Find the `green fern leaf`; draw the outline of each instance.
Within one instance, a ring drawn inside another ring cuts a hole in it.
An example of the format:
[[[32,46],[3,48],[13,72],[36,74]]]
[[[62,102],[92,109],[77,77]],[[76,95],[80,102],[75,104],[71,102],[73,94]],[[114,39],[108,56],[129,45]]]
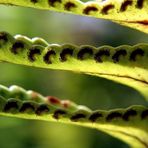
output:
[[[148,125],[147,127],[148,119],[148,108],[143,106],[132,106],[128,108],[124,109],[116,109],[108,111],[103,110],[99,110],[93,111],[86,107],[81,105],[78,105],[70,101],[66,100],[60,100],[57,98],[49,96],[45,97],[38,93],[33,91],[27,91],[17,86],[12,86],[8,88],[4,86],[0,85],[0,115],[5,116],[22,118],[27,119],[43,120],[47,121],[58,122],[88,127],[97,129],[102,131],[126,142],[133,147],[144,148],[148,147]]]
[[[98,18],[106,19],[119,23],[119,24],[131,27],[137,29],[146,33],[148,33],[148,12],[147,14],[148,6],[148,1],[146,0],[113,0],[97,1],[82,2],[79,0],[0,0],[0,4],[11,5],[21,6],[26,7],[30,7],[40,9],[56,11],[61,12],[87,16]]]
[[[106,46],[102,46],[98,48],[87,45],[80,46],[80,47],[73,45],[67,44],[61,45],[53,44],[49,44],[42,39],[38,38],[32,39],[32,40],[24,36],[18,35],[14,37],[8,33],[4,32],[0,32],[0,61],[4,61],[12,63],[44,68],[56,69],[61,70],[65,70],[83,73],[94,75],[106,78],[120,83],[125,84],[138,90],[148,99],[148,64],[147,66],[148,58],[148,44],[138,44],[134,46],[124,45],[117,47]]]

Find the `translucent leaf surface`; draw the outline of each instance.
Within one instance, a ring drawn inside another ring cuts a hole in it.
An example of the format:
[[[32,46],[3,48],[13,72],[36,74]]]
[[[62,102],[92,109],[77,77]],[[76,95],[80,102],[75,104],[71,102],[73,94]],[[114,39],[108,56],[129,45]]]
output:
[[[122,140],[126,142],[133,147],[145,148],[148,147],[148,125],[147,127],[148,119],[148,109],[147,107],[135,105],[125,109],[116,109],[107,111],[103,110],[97,110],[93,111],[85,106],[75,104],[75,103],[68,100],[60,100],[57,98],[51,96],[45,97],[38,93],[33,91],[27,91],[17,86],[12,86],[8,88],[1,85],[0,88],[0,115],[14,117],[29,119],[42,120],[56,122],[60,122],[68,124],[71,124],[93,128],[95,128],[109,134]]]
[[[141,43],[134,46],[124,45],[118,47],[104,46],[98,47],[98,48],[87,45],[84,45],[79,47],[75,45],[66,44],[62,45],[53,44],[49,44],[45,41],[43,39],[37,38],[30,39],[24,36],[18,35],[14,37],[8,33],[4,32],[0,32],[0,61],[6,61],[12,63],[25,65],[37,67],[55,69],[62,70],[66,70],[98,76],[113,80],[120,83],[125,84],[138,90],[148,99],[148,64],[147,66],[148,58],[148,44]]]
[[[111,20],[120,24],[123,25],[137,29],[146,33],[148,33],[148,1],[146,0],[113,0],[93,1],[83,2],[79,0],[0,0],[1,5],[2,4],[15,5],[19,6],[30,7],[40,9],[56,11],[60,12],[69,13],[80,15],[83,15],[91,17],[106,19]]]

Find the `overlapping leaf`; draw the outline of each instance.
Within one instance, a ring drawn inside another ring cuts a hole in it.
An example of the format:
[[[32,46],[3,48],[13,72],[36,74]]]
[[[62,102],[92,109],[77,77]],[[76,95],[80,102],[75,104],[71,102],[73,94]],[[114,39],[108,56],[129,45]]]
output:
[[[93,111],[86,107],[81,105],[78,105],[68,100],[60,100],[57,98],[49,96],[45,97],[38,93],[33,91],[27,91],[17,86],[12,86],[8,88],[4,86],[0,85],[0,115],[14,117],[29,119],[43,120],[56,122],[60,122],[70,124],[74,124],[98,129],[122,140],[127,142],[129,144],[134,147],[144,148],[148,147],[148,125],[147,127],[148,119],[148,108],[143,106],[132,106],[128,108],[124,109],[118,109],[107,111],[103,110],[99,110]]]
[[[134,46],[124,45],[118,47],[104,46],[98,48],[86,45],[78,47],[78,46],[67,44],[61,45],[53,44],[49,44],[42,39],[38,38],[30,39],[24,36],[18,35],[14,37],[8,33],[4,32],[0,32],[0,61],[4,61],[19,64],[38,67],[74,71],[98,76],[113,80],[132,87],[138,90],[148,99],[148,44],[141,43]],[[56,122],[57,120],[60,122],[79,125],[98,129],[105,132],[126,142],[133,147],[144,148],[148,147],[148,108],[143,106],[132,106],[126,109],[117,109],[109,111],[100,110],[92,111],[87,107],[78,105],[68,100],[61,101],[54,97],[49,96],[45,97],[33,91],[27,91],[17,86],[12,86],[9,88],[0,85],[0,115],[30,119],[34,119],[52,121]],[[78,0],[9,0],[0,0],[0,4],[21,6],[70,13],[106,19],[116,22],[123,25],[138,29],[148,34],[148,0],[121,0],[91,1],[84,3]]]

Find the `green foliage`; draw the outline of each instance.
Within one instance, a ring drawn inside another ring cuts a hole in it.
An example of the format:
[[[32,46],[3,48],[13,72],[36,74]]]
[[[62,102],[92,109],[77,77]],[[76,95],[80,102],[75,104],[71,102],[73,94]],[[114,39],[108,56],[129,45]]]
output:
[[[132,46],[126,45],[122,45],[118,47],[102,46],[97,48],[89,45],[78,46],[69,44],[60,45],[58,44],[50,44],[41,38],[35,38],[31,39],[25,36],[19,35],[13,36],[6,32],[0,32],[0,61],[36,67],[71,71],[93,75],[106,78],[120,83],[125,84],[138,90],[148,99],[148,64],[147,66],[148,58],[148,44],[142,43]],[[92,110],[84,106],[78,105],[68,100],[61,101],[57,98],[49,96],[45,97],[38,93],[33,91],[27,91],[24,89],[17,86],[6,87],[1,85],[0,88],[0,115],[5,116],[42,120],[55,122],[59,122],[95,128],[109,134],[126,142],[133,147],[144,148],[148,147],[148,125],[147,127],[148,119],[148,108],[144,106],[135,105],[125,109],[116,109],[107,111],[103,110],[92,111]],[[106,19],[134,28],[138,29],[148,34],[148,16],[147,12],[148,6],[148,1],[144,0],[112,0],[100,1],[82,2],[78,0],[44,0],[46,1],[38,0],[0,0],[0,4],[22,6],[54,11],[70,13]]]
[[[12,63],[24,65],[37,67],[54,69],[65,70],[84,73],[98,76],[110,79],[132,87],[138,90],[148,99],[148,64],[147,66],[148,58],[148,44],[138,44],[134,46],[124,45],[118,47],[104,46],[98,48],[87,45],[84,45],[79,47],[75,45],[66,44],[62,45],[53,44],[49,44],[45,41],[43,39],[37,38],[30,39],[24,36],[18,35],[14,37],[8,33],[4,32],[0,32],[0,61],[6,61]]]
[[[88,108],[84,106],[78,105],[70,101],[66,100],[61,101],[57,98],[49,96],[45,97],[38,93],[31,90],[27,91],[17,86],[12,86],[8,88],[1,85],[0,88],[0,115],[6,116],[23,118],[30,119],[44,120],[48,121],[59,122],[70,124],[74,124],[98,129],[107,133],[124,141],[125,141],[134,147],[144,148],[148,146],[148,128],[147,124],[148,120],[148,108],[143,106],[132,106],[128,108],[124,109],[119,109],[107,111],[101,110],[92,111]]]
[[[2,4],[15,5],[29,7],[40,9],[56,11],[61,12],[63,12],[75,14],[89,16],[99,18],[108,19],[123,25],[138,29],[146,33],[148,33],[148,29],[147,24],[148,26],[148,19],[147,21],[148,16],[147,12],[148,8],[148,1],[146,0],[120,0],[122,1],[116,0],[96,1],[83,2],[79,0],[12,0],[14,1],[6,0],[0,0],[1,5]],[[136,14],[141,14],[139,15],[134,15]]]

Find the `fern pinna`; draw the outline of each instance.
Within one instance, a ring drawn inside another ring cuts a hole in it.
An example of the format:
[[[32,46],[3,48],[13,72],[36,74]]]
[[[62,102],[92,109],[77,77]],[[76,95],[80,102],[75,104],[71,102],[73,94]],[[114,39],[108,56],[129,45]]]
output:
[[[5,31],[0,31],[0,61],[43,68],[55,69],[72,71],[102,77],[127,85],[136,89],[144,95],[147,100],[148,98],[148,43],[140,43],[134,46],[124,45],[114,47],[106,45],[99,47],[88,45],[79,46],[70,44],[65,44],[61,45],[57,44],[50,44],[42,38],[35,38],[31,39],[22,35],[16,35],[14,36]],[[4,116],[16,117],[28,119],[35,119],[74,124],[98,129],[122,140],[126,142],[133,147],[145,148],[148,147],[148,110],[147,106],[135,105],[125,109],[116,109],[107,111],[103,110],[99,110],[93,111],[85,106],[75,104],[75,103],[68,100],[64,100],[62,101],[57,98],[49,96],[45,97],[38,93],[33,91],[28,91],[18,86],[12,86],[8,88],[2,85],[0,87],[0,114]],[[100,1],[82,2],[78,0],[0,0],[0,4],[21,6],[54,11],[69,13],[107,19],[117,23],[137,29],[138,29],[148,34],[148,12],[147,14],[148,6],[148,0],[112,0]]]

